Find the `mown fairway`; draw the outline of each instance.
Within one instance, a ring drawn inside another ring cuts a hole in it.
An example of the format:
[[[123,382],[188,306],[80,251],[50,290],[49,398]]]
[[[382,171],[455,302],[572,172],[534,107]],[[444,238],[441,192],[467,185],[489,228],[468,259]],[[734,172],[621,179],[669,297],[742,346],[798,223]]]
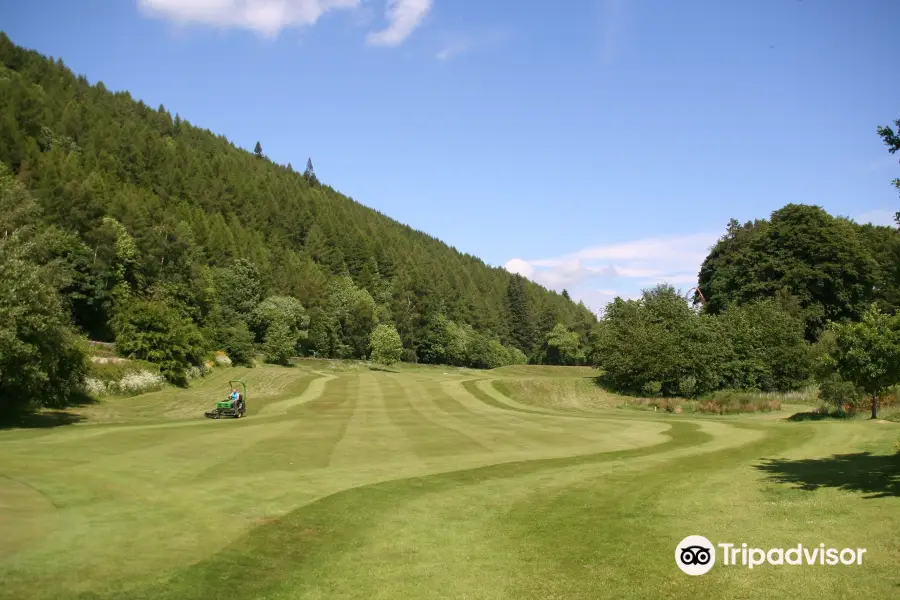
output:
[[[404,367],[395,373],[305,361],[301,367],[222,370],[191,388],[105,402],[82,409],[83,423],[55,428],[0,431],[0,597],[13,599],[372,598],[884,598],[900,596],[900,466],[893,452],[900,428],[887,422],[786,422],[790,409],[778,415],[718,418],[616,410],[617,399],[589,389],[586,370],[537,367],[484,372]],[[689,534],[766,548],[819,545],[868,549],[863,566],[716,567],[704,577],[688,577],[674,565],[674,546]],[[229,378],[244,378],[249,388],[248,417],[242,421],[204,419],[202,413],[227,394]]]

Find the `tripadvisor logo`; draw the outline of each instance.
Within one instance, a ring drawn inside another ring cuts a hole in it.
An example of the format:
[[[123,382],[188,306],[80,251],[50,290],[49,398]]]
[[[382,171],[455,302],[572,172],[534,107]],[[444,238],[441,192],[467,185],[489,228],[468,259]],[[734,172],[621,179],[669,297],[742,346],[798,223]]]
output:
[[[675,548],[675,560],[678,567],[686,574],[694,576],[706,574],[717,562],[717,547],[721,552],[721,564],[728,566],[742,566],[750,569],[767,563],[774,566],[791,565],[813,565],[834,566],[839,564],[846,565],[862,565],[866,548],[846,548],[842,549],[826,548],[824,544],[808,547],[799,544],[790,548],[772,548],[767,550],[751,547],[746,544],[720,543],[715,545],[703,536],[691,535],[682,540]]]

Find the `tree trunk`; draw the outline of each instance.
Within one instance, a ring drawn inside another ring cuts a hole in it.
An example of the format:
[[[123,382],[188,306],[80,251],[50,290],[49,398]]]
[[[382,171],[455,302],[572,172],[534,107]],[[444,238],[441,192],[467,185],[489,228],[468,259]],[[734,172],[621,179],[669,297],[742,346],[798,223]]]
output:
[[[877,394],[872,392],[871,401],[872,399],[871,410],[871,417],[873,420],[877,418]]]

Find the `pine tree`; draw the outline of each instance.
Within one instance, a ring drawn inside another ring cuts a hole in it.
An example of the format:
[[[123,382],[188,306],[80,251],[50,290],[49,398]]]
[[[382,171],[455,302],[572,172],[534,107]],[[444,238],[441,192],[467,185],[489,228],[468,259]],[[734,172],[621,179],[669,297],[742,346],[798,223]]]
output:
[[[510,279],[507,289],[507,320],[510,338],[513,344],[527,355],[531,355],[535,342],[533,321],[527,296],[526,279],[517,273]]]
[[[308,158],[307,165],[303,175],[307,180],[310,184],[317,185],[319,182],[315,173],[313,165],[311,158]]]
[[[261,143],[258,141],[255,146],[254,153],[257,158],[262,159],[264,155],[263,154]]]

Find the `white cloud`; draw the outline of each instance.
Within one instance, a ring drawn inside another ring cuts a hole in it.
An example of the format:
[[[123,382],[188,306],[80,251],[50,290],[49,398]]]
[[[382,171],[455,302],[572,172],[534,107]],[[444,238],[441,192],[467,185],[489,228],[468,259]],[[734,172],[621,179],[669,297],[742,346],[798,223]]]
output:
[[[313,26],[326,13],[339,10],[352,11],[364,22],[370,21],[370,8],[367,0],[138,0],[139,7],[145,14],[168,19],[180,24],[199,24],[225,28],[240,28],[250,30],[267,37],[277,37],[284,28],[293,27]],[[370,33],[367,38],[367,44],[374,46],[396,46],[403,42],[421,22],[432,6],[434,0],[387,0],[386,5],[387,26],[383,30]]]
[[[380,31],[370,33],[367,38],[367,44],[374,46],[396,46],[403,42],[421,22],[432,7],[432,0],[388,0],[386,9],[387,27]]]
[[[222,27],[234,27],[247,29],[269,37],[277,36],[283,28],[294,26],[312,26],[328,11],[355,9],[360,7],[360,0],[138,0],[139,6],[145,13],[169,19],[182,24],[194,23]]]
[[[897,210],[880,209],[867,212],[854,218],[856,222],[861,224],[870,223],[874,225],[895,226],[896,224],[894,217]]]
[[[710,248],[720,237],[721,233],[704,233],[690,235],[650,238],[621,243],[588,247],[565,256],[533,260],[515,258],[505,264],[507,271],[518,273],[549,288],[559,291],[564,288],[568,289],[573,299],[582,300],[595,310],[599,310],[617,295],[627,299],[640,296],[640,289],[664,282],[677,286],[681,284],[691,286],[695,284],[700,267]],[[604,284],[613,283],[616,287],[614,291]]]
[[[510,272],[519,274],[527,278],[531,278],[534,272],[534,268],[527,261],[520,259],[512,259],[505,264],[505,269]]]

